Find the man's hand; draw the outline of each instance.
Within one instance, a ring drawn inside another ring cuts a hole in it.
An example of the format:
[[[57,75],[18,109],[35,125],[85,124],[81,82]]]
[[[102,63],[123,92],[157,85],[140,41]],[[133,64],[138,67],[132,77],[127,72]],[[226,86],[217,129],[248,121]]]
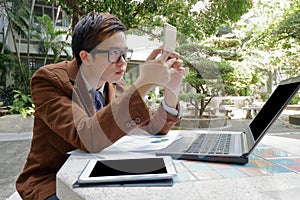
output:
[[[176,62],[177,57],[171,57],[172,53],[168,52],[164,52],[161,56],[157,57],[162,51],[161,47],[153,51],[147,59],[145,63],[140,66],[140,74],[138,78],[135,82],[134,84],[135,86],[138,90],[141,96],[145,96],[151,89],[157,86],[164,86],[172,79],[174,79],[172,69],[171,71],[172,66],[178,68],[178,64],[174,65],[177,61]],[[173,82],[175,81],[171,81],[171,83]]]
[[[185,70],[183,66],[183,61],[179,59],[179,55],[173,53],[170,58],[175,57],[177,59],[171,67],[170,72],[171,70],[170,78],[165,87],[165,93],[164,98],[165,102],[169,107],[176,108],[176,107],[178,100],[178,96],[180,89],[181,84],[184,77],[184,72]]]

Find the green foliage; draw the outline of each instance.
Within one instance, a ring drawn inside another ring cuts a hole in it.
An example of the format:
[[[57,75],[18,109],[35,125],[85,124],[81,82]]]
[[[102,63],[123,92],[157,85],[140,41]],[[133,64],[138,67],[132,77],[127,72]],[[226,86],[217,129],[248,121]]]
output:
[[[154,92],[152,91],[151,91],[148,93],[148,97],[152,99],[156,98],[156,96]]]
[[[14,31],[24,38],[26,38],[28,37],[28,33],[27,31],[29,27],[30,10],[30,6],[29,1],[12,0],[8,1],[12,3],[12,5],[11,9],[8,10],[8,15],[10,19],[11,26]]]
[[[241,41],[237,39],[231,39],[217,38],[219,39],[214,39],[213,42],[216,47],[224,49],[229,48],[240,46],[241,46]]]
[[[293,97],[289,104],[293,105],[297,105],[300,101],[300,96],[294,96],[294,99]]]
[[[189,71],[184,80],[191,86],[195,89],[194,93],[183,94],[179,95],[179,98],[188,102],[196,108],[195,116],[202,117],[205,109],[211,100],[215,96],[221,96],[232,93],[233,88],[231,83],[232,77],[234,74],[234,69],[229,63],[225,61],[221,61],[217,62],[209,59],[210,55],[206,55],[214,51],[212,48],[206,47],[202,45],[192,44],[193,43],[180,46],[177,50],[181,55],[184,62],[184,66],[188,67]]]
[[[178,28],[179,32],[193,38],[201,39],[202,38],[214,34],[218,29],[218,27],[231,21],[237,21],[242,14],[246,13],[248,9],[252,6],[252,0],[241,0],[237,1],[227,0],[213,0],[205,1],[205,4],[196,0],[171,0],[161,1],[145,0],[141,1],[125,0],[100,0],[96,1],[82,0],[52,0],[49,2],[62,6],[62,9],[66,11],[68,15],[73,17],[73,20],[76,15],[83,15],[91,11],[105,12],[109,12],[118,16],[121,20],[129,29],[136,28],[155,35],[155,27],[162,27],[163,22],[167,22],[174,25]],[[199,6],[200,3],[204,4]]]
[[[11,30],[12,35],[12,39],[15,47],[15,51],[17,58],[15,61],[15,65],[6,65],[6,70],[0,65],[0,71],[2,76],[13,72],[14,83],[18,89],[22,90],[25,93],[29,93],[29,83],[32,73],[30,69],[30,52],[27,52],[28,57],[26,63],[24,58],[21,60],[20,52],[17,52],[21,49],[17,43],[19,42],[19,38],[23,40],[28,40],[28,51],[30,51],[29,45],[30,41],[34,38],[40,40],[40,51],[44,56],[46,63],[48,57],[48,53],[51,49],[55,55],[56,61],[58,61],[62,50],[67,53],[63,47],[66,43],[58,40],[59,36],[63,34],[64,32],[54,30],[54,26],[49,17],[44,15],[41,19],[37,19],[35,24],[31,24],[30,19],[31,19],[31,11],[30,7],[34,6],[35,1],[11,0],[11,4],[7,3],[5,4],[5,8],[8,14],[8,19]],[[18,68],[14,69],[16,65]],[[34,17],[33,12],[32,17]]]
[[[205,30],[205,34],[207,35],[211,35],[216,32],[221,25],[225,24],[229,24],[233,22],[237,22],[243,14],[247,12],[253,5],[252,0],[212,0],[207,2],[210,5],[208,10],[205,9],[201,10],[199,15],[197,18],[197,24],[202,24],[206,27]],[[218,16],[215,16],[217,12]]]
[[[14,93],[13,91],[15,86],[11,86],[13,85],[9,86],[5,88],[0,88],[0,98],[2,102],[3,100],[4,105],[11,105],[13,103],[14,97]]]
[[[260,94],[262,101],[266,102],[268,99],[270,95],[266,93],[262,93]]]
[[[33,115],[34,111],[34,105],[32,99],[30,95],[23,94],[20,90],[14,90],[13,92],[15,93],[14,97],[13,104],[8,106],[9,108],[9,112],[12,114],[20,114],[25,117]]]
[[[16,60],[16,56],[7,54],[4,54],[0,53],[0,61],[1,59],[0,66],[0,80],[5,80],[6,78],[6,74],[11,70],[13,70],[17,68]]]
[[[13,86],[14,84],[15,89],[22,91],[27,94],[30,90],[29,85],[30,87],[30,82],[32,74],[33,73],[29,70],[25,70],[23,74],[24,75],[21,75],[19,70],[13,70],[12,76],[14,81]],[[22,63],[21,64],[22,68],[29,67],[26,64]]]
[[[67,51],[66,52],[65,46],[71,46],[62,39],[62,35],[64,35],[68,34],[68,32],[64,30],[55,30],[55,27],[53,22],[49,16],[45,14],[44,15],[40,17],[36,17],[37,25],[37,27],[35,27],[34,37],[38,39],[39,41],[38,51],[45,57],[44,60],[44,64],[46,64],[47,63],[48,53],[51,49],[53,53],[55,58],[59,59],[61,51],[62,50],[68,57],[69,55]]]
[[[14,55],[4,53],[6,54],[4,54],[0,53],[0,61],[1,59],[0,66],[0,80],[6,80],[6,75],[11,73],[14,79],[14,86],[12,87],[19,88],[23,91],[26,91],[25,84],[24,86],[24,81],[26,82],[29,87],[30,78],[29,80],[29,78],[31,75],[30,71],[26,70],[26,72],[25,70],[23,76],[20,75],[20,71],[18,69],[19,65],[17,63],[17,57]],[[1,97],[5,99],[6,98],[4,94],[0,96]],[[8,90],[10,90],[9,86],[7,89]],[[22,67],[24,68],[24,66],[22,63]],[[6,89],[3,89],[4,92]],[[27,80],[22,80],[25,79]]]
[[[195,112],[194,116],[200,118],[203,116],[204,111],[211,99],[210,97],[206,98],[207,96],[206,94],[194,93],[180,93],[178,96],[179,99],[185,101],[185,102],[189,102],[195,108]]]
[[[290,10],[287,10],[282,21],[279,22],[277,26],[273,29],[272,36],[274,37],[275,35],[275,41],[278,40],[283,40],[287,38],[293,38],[300,42],[300,1],[295,1],[293,6],[292,6]]]
[[[20,46],[16,43],[20,41],[17,39],[27,39],[27,41],[30,37],[30,31],[31,27],[30,20],[30,1],[13,0],[8,2],[12,3],[10,4],[5,1],[3,1],[4,8],[7,13],[7,19],[9,23],[8,27],[11,32],[12,39],[14,46],[14,50],[17,56],[16,62],[18,67],[18,70],[9,69],[9,71],[12,70],[15,72],[15,76],[18,80],[14,81],[20,84],[17,86],[26,92],[29,92],[29,83],[28,85],[30,74],[31,76],[30,71],[29,64],[24,65],[21,60],[20,47]],[[18,36],[20,37],[22,38],[18,38]]]
[[[300,39],[299,41],[300,33],[300,4],[299,0],[288,0],[284,1],[276,0],[265,0],[263,3],[259,1],[250,12],[247,16],[251,16],[242,23],[248,24],[239,30],[246,33],[246,36],[244,40],[244,44],[243,52],[245,60],[248,60],[248,65],[259,70],[267,75],[272,74],[276,76],[274,81],[278,82],[283,79],[300,75],[299,67],[300,61],[299,55],[300,51]],[[249,20],[253,21],[252,28],[249,24]],[[254,22],[254,18],[258,18],[256,22]]]

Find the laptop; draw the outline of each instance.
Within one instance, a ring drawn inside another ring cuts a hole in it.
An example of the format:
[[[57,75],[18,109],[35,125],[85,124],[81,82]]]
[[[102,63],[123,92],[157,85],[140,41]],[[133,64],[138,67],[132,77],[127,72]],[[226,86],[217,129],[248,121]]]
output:
[[[250,154],[258,144],[274,122],[280,115],[284,109],[300,88],[300,76],[282,81],[277,87],[263,106],[257,115],[245,129],[243,132],[235,132],[211,131],[202,133],[198,133],[193,136],[184,136],[170,145],[166,148],[156,152],[156,155],[161,156],[169,155],[174,159],[178,159],[195,160],[228,163],[244,164],[248,162],[248,158]]]

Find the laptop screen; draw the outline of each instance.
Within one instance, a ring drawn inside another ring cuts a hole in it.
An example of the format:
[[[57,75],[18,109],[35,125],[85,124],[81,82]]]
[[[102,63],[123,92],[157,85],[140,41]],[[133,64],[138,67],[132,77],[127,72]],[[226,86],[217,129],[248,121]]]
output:
[[[272,94],[268,100],[254,119],[249,126],[253,135],[255,141],[257,140],[264,131],[268,129],[271,124],[272,121],[276,119],[298,90],[300,84],[299,82],[295,82],[293,83],[283,84],[278,86]]]

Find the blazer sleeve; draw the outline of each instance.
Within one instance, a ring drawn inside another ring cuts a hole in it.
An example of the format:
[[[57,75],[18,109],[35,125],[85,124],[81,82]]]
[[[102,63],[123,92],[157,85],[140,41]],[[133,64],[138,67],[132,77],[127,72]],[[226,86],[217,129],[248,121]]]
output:
[[[35,107],[35,116],[40,118],[53,133],[58,135],[64,140],[76,148],[91,152],[98,152],[114,143],[117,140],[141,124],[147,123],[150,119],[149,113],[147,107],[136,90],[132,87],[110,104],[93,115],[89,115],[86,111],[85,107],[80,100],[79,95],[75,90],[72,83],[68,80],[67,76],[63,74],[62,70],[52,69],[49,67],[43,67],[38,70],[32,78],[31,83],[31,92]]]
[[[141,127],[143,129],[149,133],[152,134],[167,134],[170,130],[176,123],[180,121],[180,118],[177,117],[170,114],[165,110],[161,104],[160,104],[157,110],[153,111],[150,111],[150,121],[145,125]],[[176,107],[179,107],[179,103],[178,106]]]

